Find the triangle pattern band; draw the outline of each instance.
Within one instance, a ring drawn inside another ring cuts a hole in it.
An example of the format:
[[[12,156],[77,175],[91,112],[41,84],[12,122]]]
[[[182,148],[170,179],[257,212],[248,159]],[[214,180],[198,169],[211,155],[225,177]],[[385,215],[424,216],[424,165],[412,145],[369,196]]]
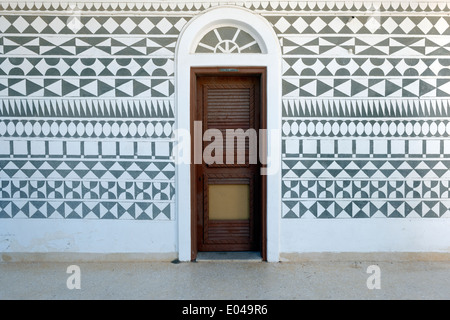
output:
[[[350,97],[366,97],[370,98],[383,97],[402,98],[433,97],[450,97],[450,79],[428,79],[424,80],[416,78],[411,79],[407,78],[378,79],[376,78],[359,78],[355,80],[348,78],[341,79],[328,77],[326,78],[294,78],[291,77],[283,79],[282,93],[284,98],[303,97],[337,97],[341,98]]]
[[[174,119],[174,108],[173,101],[169,100],[159,100],[155,99],[135,100],[107,99],[91,99],[87,100],[74,98],[65,100],[59,99],[23,99],[4,99],[0,100],[0,112],[3,116],[10,117],[69,117],[82,118],[86,117],[95,118],[170,118]]]
[[[323,160],[305,160],[300,161],[296,160],[282,160],[282,178],[297,179],[301,178],[308,179],[327,179],[332,177],[336,179],[433,179],[450,179],[450,160],[420,160],[416,159],[412,160],[335,160],[331,159]]]
[[[112,180],[117,179],[146,181],[155,179],[160,180],[172,180],[175,174],[175,165],[170,161],[151,162],[147,161],[140,162],[126,161],[113,161],[109,160],[101,161],[96,160],[92,161],[68,160],[67,161],[55,160],[42,161],[40,160],[0,160],[0,178],[5,179],[9,178],[16,179],[48,179],[48,178],[61,180],[68,179],[99,179]]]
[[[98,37],[66,36],[57,38],[50,36],[8,36],[6,35],[2,37],[3,41],[3,53],[10,55],[29,54],[45,56],[52,56],[56,55],[61,56],[93,57],[111,58],[111,56],[137,56],[146,57],[152,54],[173,59],[177,37],[147,37],[143,36],[139,38],[135,37],[132,38],[120,36],[108,37]]]
[[[174,88],[173,79],[132,79],[128,78],[122,79],[105,79],[87,78],[77,79],[41,78],[23,79],[25,78],[9,78],[5,90],[0,90],[0,96],[13,97],[116,97],[137,97],[162,98],[171,97],[174,92]]]
[[[441,56],[445,59],[450,53],[450,42],[447,38],[440,35],[419,36],[413,38],[399,37],[388,35],[380,35],[369,37],[357,37],[351,36],[345,37],[339,36],[325,36],[301,35],[290,35],[282,36],[282,54],[291,56],[300,55],[311,56],[324,55],[337,57],[348,58],[349,52],[356,57],[370,55],[376,57],[390,56],[391,58],[409,56],[417,56],[425,58],[428,56]],[[326,45],[321,44],[326,42]]]
[[[297,117],[301,118],[310,117],[337,117],[341,118],[356,117],[372,118],[389,117],[394,118],[398,117],[403,118],[411,118],[409,117],[419,118],[436,117],[445,118],[450,116],[450,100],[448,99],[400,99],[389,99],[385,100],[373,99],[356,100],[336,99],[290,99],[283,99],[282,117]]]
[[[177,16],[173,17],[155,16],[95,16],[83,15],[79,12],[75,12],[71,15],[66,16],[56,15],[43,15],[39,16],[21,15],[3,15],[2,24],[0,31],[3,33],[11,33],[15,34],[20,33],[59,34],[119,34],[133,34],[144,35],[148,34],[157,35],[178,35],[186,23],[190,20],[191,16]]]
[[[141,182],[131,181],[124,182],[108,181],[97,181],[93,180],[89,181],[59,180],[46,181],[26,180],[2,180],[0,187],[0,193],[3,199],[13,198],[16,199],[32,199],[37,201],[61,199],[70,200],[82,199],[88,201],[98,199],[119,200],[154,201],[174,200],[175,188],[173,182],[153,182],[145,181]]]
[[[42,201],[36,200],[12,201],[0,200],[0,218],[42,218],[65,219],[111,219],[134,220],[171,220],[173,215],[172,210],[173,204],[161,202],[138,202],[90,201],[66,201],[62,200]]]
[[[307,15],[303,16],[293,15],[272,15],[267,18],[278,34],[315,34],[319,33],[330,34],[367,34],[420,35],[449,35],[450,31],[449,27],[450,21],[449,17],[441,17],[419,16],[415,17],[383,15],[380,11],[377,16],[375,13],[372,17],[363,16],[355,16],[351,19],[347,16],[338,16],[332,15],[328,16],[318,15]]]
[[[316,198],[333,200],[338,199],[356,200],[357,199],[365,200],[378,199],[411,199],[415,200],[422,199],[447,200],[450,190],[449,181],[437,181],[407,180],[399,180],[391,181],[381,180],[359,181],[337,180],[284,180],[282,187],[282,195],[285,200],[292,200],[297,198],[304,199],[312,199]]]
[[[250,10],[255,10],[265,12],[279,11],[279,10],[296,12],[300,11],[304,11],[308,12],[325,10],[334,12],[349,11],[374,12],[372,11],[391,12],[450,12],[450,7],[447,3],[429,2],[418,3],[414,2],[390,2],[380,3],[348,2],[332,1],[320,2],[316,1],[302,2],[277,2],[269,5],[269,2],[253,1],[225,1],[228,5],[233,4],[239,6],[243,6]],[[159,13],[180,12],[201,12],[213,6],[217,6],[222,1],[216,2],[207,1],[201,2],[194,6],[190,3],[186,2],[177,2],[171,5],[167,5],[163,0],[159,2],[149,3],[129,2],[122,4],[115,2],[103,2],[99,5],[93,6],[89,3],[81,3],[77,5],[77,9],[83,12],[109,12],[113,11],[124,12],[155,12]],[[39,2],[29,2],[19,3],[12,1],[3,5],[3,10],[25,12],[39,10],[46,12],[62,11],[73,10],[68,3],[62,2],[56,2],[49,5]]]
[[[414,201],[384,200],[308,200],[301,201],[290,200],[284,200],[282,207],[282,218],[310,218],[314,219],[353,218],[377,218],[381,217],[386,218],[438,218],[449,215],[450,211],[450,201],[446,200]]]

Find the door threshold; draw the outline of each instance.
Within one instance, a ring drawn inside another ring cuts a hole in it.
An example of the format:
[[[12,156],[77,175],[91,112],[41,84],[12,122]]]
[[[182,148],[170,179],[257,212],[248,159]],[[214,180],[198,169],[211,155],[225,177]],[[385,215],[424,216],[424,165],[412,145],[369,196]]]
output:
[[[238,261],[261,262],[262,260],[261,253],[258,251],[239,251],[235,252],[198,252],[196,261]]]

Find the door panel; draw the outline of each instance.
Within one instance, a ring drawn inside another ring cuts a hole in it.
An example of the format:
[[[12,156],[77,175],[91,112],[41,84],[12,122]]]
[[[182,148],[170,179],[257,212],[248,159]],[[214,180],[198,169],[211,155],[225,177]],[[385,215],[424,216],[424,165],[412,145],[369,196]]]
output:
[[[218,161],[211,163],[204,162],[196,167],[197,181],[202,181],[197,189],[197,246],[199,251],[233,251],[260,250],[260,225],[261,207],[259,203],[261,199],[259,171],[260,167],[257,161],[257,148],[251,148],[251,141],[257,146],[257,133],[259,128],[260,78],[256,76],[204,76],[197,78],[197,117],[202,119],[202,129],[204,134],[206,130],[212,129],[219,130],[222,135],[222,142],[215,137],[208,141],[203,141],[203,150],[211,147],[214,142],[216,146],[223,145],[222,153],[215,147],[214,152],[214,158]],[[232,155],[227,147],[232,146]],[[227,131],[231,129],[233,134]]]
[[[208,183],[208,190],[204,190],[208,193],[208,216],[210,221],[219,220],[248,220],[250,217],[250,188],[249,184],[214,184]]]
[[[255,102],[255,94],[257,94],[257,84],[253,82],[255,78],[246,79],[242,77],[208,77],[208,79],[201,79],[200,83],[203,88],[202,92],[203,96],[203,129],[218,129],[222,133],[224,151],[227,145],[227,130],[233,130],[235,143],[235,156],[231,159],[227,159],[224,153],[221,163],[207,164],[208,167],[232,167],[241,166],[248,167],[248,158],[250,150],[249,147],[249,139],[245,139],[244,143],[238,143],[239,139],[245,138],[243,134],[250,128],[255,128],[256,107]],[[245,160],[239,163],[237,158],[238,152],[245,153]],[[204,147],[209,143],[204,142]],[[243,131],[235,131],[239,129]]]

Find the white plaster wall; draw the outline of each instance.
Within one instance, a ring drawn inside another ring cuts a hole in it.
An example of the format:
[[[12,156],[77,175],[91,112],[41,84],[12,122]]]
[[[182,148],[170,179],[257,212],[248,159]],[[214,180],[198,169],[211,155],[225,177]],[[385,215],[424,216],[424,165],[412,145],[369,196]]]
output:
[[[280,252],[285,253],[339,252],[450,252],[450,219],[440,218],[419,219],[409,218],[396,219],[375,218],[371,219],[282,219],[281,224],[280,240],[281,244]]]
[[[42,220],[22,219],[20,220],[2,220],[0,227],[0,253],[51,253],[56,252],[71,253],[177,253],[177,221],[118,221],[96,220]],[[347,252],[450,252],[450,219],[405,219],[281,219],[280,253]]]
[[[20,252],[33,253],[51,253],[55,252],[70,253],[172,253],[177,251],[176,245],[177,241],[176,236],[177,226],[176,221],[111,220],[75,220],[29,219],[2,219],[0,226],[0,252],[16,253]]]

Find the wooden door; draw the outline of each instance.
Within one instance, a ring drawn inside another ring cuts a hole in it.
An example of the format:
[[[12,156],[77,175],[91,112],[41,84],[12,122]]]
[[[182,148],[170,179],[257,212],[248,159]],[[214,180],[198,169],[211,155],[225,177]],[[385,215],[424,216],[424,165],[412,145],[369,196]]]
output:
[[[198,251],[252,251],[261,249],[261,212],[262,190],[257,146],[258,132],[261,122],[260,106],[261,100],[260,84],[261,80],[260,76],[254,75],[243,75],[228,76],[207,75],[196,77],[196,96],[195,117],[198,121],[202,121],[203,151],[202,164],[197,164],[195,172],[196,185],[195,196],[197,215],[197,245]],[[238,137],[245,138],[245,143],[238,143]],[[230,147],[230,140],[233,146],[233,155],[229,154]],[[208,154],[213,156],[211,160],[204,157]],[[222,137],[222,142],[217,137],[219,132]],[[218,147],[222,143],[223,153]],[[231,130],[235,134],[231,135],[227,129]],[[216,148],[212,148],[214,142]]]

